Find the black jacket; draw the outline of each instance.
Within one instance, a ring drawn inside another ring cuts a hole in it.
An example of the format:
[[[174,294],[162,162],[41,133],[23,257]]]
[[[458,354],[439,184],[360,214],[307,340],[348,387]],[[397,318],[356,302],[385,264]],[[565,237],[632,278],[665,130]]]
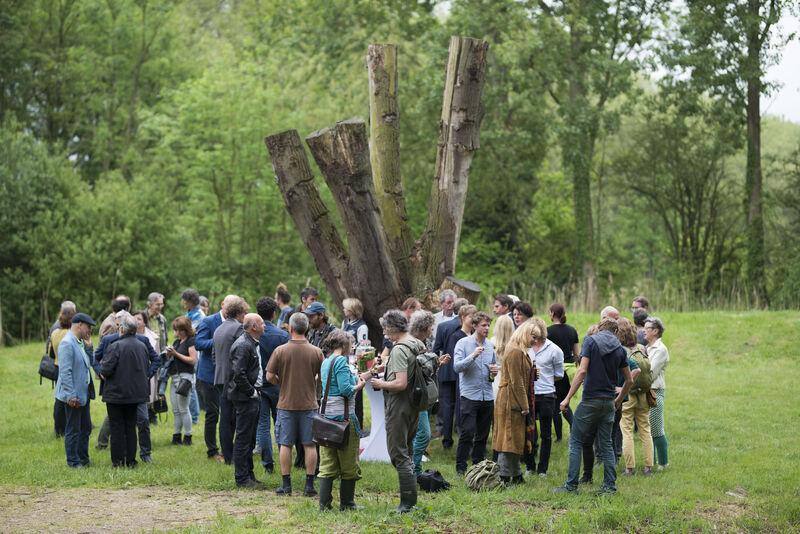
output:
[[[118,404],[139,404],[149,401],[149,386],[148,375],[150,364],[148,351],[144,344],[133,335],[121,337],[107,349],[101,363],[101,373],[105,379],[104,389],[102,396],[104,402]]]
[[[231,367],[225,389],[226,397],[232,401],[245,401],[251,399],[256,390],[255,386],[263,371],[260,366],[260,360],[258,352],[258,340],[252,338],[248,333],[244,332],[234,342],[231,348]]]

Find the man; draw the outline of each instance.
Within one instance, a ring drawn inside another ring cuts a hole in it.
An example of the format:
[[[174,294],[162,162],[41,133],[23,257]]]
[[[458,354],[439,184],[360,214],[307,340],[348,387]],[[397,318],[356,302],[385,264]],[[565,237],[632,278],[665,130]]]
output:
[[[646,308],[642,307],[638,307],[633,310],[633,322],[637,331],[637,342],[646,347],[648,343],[645,336],[645,324],[649,314]]]
[[[285,320],[287,324],[292,314],[304,311],[311,303],[316,302],[318,298],[318,294],[317,290],[312,287],[305,287],[301,292],[301,302],[286,316]]]
[[[308,316],[309,329],[306,337],[309,342],[316,347],[321,347],[324,338],[333,330],[337,328],[327,320],[326,309],[324,305],[319,302],[313,301],[302,312]]]
[[[260,395],[260,410],[256,440],[263,466],[267,474],[272,474],[274,470],[274,465],[272,445],[272,438],[270,432],[270,416],[273,422],[277,422],[277,406],[280,390],[278,386],[267,382],[265,373]],[[289,334],[276,326],[272,321],[279,305],[275,300],[268,297],[261,297],[257,303],[257,312],[264,321],[264,331],[259,340],[259,345],[262,361],[262,368],[265,370],[275,349],[280,346],[286,344],[290,338]]]
[[[441,365],[438,371],[439,387],[439,399],[440,405],[437,417],[437,435],[442,434],[442,446],[446,450],[452,447],[453,443],[452,433],[454,416],[460,407],[458,383],[458,375],[453,368],[452,360]],[[443,322],[438,326],[432,351],[440,357],[444,355],[447,342],[451,334],[461,327],[461,321],[458,315],[461,308],[470,303],[464,298],[455,299],[453,307],[454,318]]]
[[[116,317],[116,314],[121,311],[129,312],[131,304],[130,298],[124,295],[119,295],[112,303],[112,311],[103,321],[100,326],[99,331],[98,343],[102,342],[104,336],[117,333],[118,329]]]
[[[606,306],[601,312],[601,320],[605,318],[609,318],[618,321],[620,317],[619,311],[615,307],[611,306]]]
[[[235,425],[235,413],[233,405],[225,395],[224,390],[231,369],[231,348],[234,342],[243,332],[242,322],[250,306],[242,298],[234,295],[226,296],[225,319],[213,333],[212,350],[212,360],[215,366],[214,375],[214,384],[219,396],[220,415],[219,420],[219,430],[220,446],[225,463],[230,465],[233,460],[233,441]]]
[[[151,456],[152,448],[150,434],[150,421],[146,402],[138,405],[136,415],[136,423],[140,448],[140,457],[143,463],[153,463]],[[118,330],[114,333],[104,336],[94,353],[92,366],[98,377],[100,376],[102,361],[110,346],[120,339],[119,326],[126,317],[136,320],[125,310],[117,312],[115,318]],[[136,339],[144,345],[148,353],[149,365],[148,378],[152,377],[157,371],[161,364],[161,357],[155,351],[145,335],[136,334]],[[111,434],[111,425],[108,417],[105,417],[98,434],[96,449],[101,450],[107,448]],[[104,381],[101,380],[98,394],[103,394],[104,386]]]
[[[255,442],[255,434],[259,411],[259,394],[263,381],[263,369],[259,351],[258,338],[264,333],[264,321],[258,314],[251,313],[243,317],[243,334],[235,340],[231,348],[231,363],[226,386],[226,396],[233,404],[236,415],[236,434],[233,451],[233,457],[235,481],[237,487],[262,489],[265,485],[256,479],[253,470],[252,449]]]
[[[495,296],[493,308],[493,313],[498,317],[505,314],[513,318],[511,314],[511,309],[514,303],[513,299],[507,295],[502,293]]]
[[[65,404],[65,450],[68,467],[83,468],[90,464],[88,449],[89,436],[92,428],[89,401],[95,397],[94,386],[90,372],[91,338],[92,327],[96,325],[92,318],[83,313],[77,313],[72,318],[70,331],[65,335],[58,348],[59,360],[59,376],[56,384],[54,396]]]
[[[486,312],[478,312],[473,315],[474,334],[457,341],[455,346],[453,368],[459,376],[460,398],[460,417],[459,440],[456,456],[456,473],[462,475],[466,472],[468,456],[472,458],[473,466],[485,459],[486,444],[494,412],[494,396],[490,374],[496,375],[499,371],[492,342],[487,339],[491,318]]]
[[[228,295],[221,302],[219,312],[204,318],[198,327],[195,338],[195,347],[199,352],[196,387],[201,406],[206,412],[204,427],[204,439],[207,450],[207,456],[208,460],[224,461],[223,456],[219,454],[216,435],[220,409],[220,395],[214,384],[215,372],[215,366],[212,355],[213,343],[213,336],[215,332],[225,319],[226,304],[233,295]]]
[[[432,347],[435,340],[436,331],[440,323],[449,320],[453,317],[453,306],[457,296],[455,292],[449,289],[445,289],[440,293],[439,297],[440,311],[434,314],[434,327],[430,338],[426,342],[428,348]]]
[[[560,405],[561,412],[565,411],[571,399],[583,382],[584,388],[583,397],[574,414],[569,445],[569,468],[567,480],[564,486],[558,488],[553,492],[575,492],[578,487],[582,450],[585,433],[596,423],[601,455],[604,465],[604,483],[598,494],[615,493],[616,470],[611,441],[611,434],[615,413],[628,393],[633,383],[626,352],[615,335],[617,328],[617,320],[610,318],[605,318],[600,321],[598,334],[584,338],[580,365],[567,395]],[[625,382],[617,394],[616,390],[618,369],[622,372]]]
[[[280,446],[280,463],[282,475],[282,485],[275,493],[279,495],[291,495],[291,448],[298,441],[302,444],[305,452],[306,478],[304,496],[316,496],[317,492],[314,488],[314,477],[317,455],[311,433],[312,421],[318,408],[316,392],[316,383],[324,357],[321,350],[308,343],[305,337],[308,327],[308,320],[305,314],[296,313],[290,318],[289,325],[290,341],[274,350],[267,368],[266,378],[273,384],[280,386],[278,405],[278,416],[276,424],[277,441]]]
[[[200,294],[194,289],[190,288],[182,292],[181,299],[184,308],[188,311],[185,315],[192,321],[192,326],[196,331],[201,321],[206,317],[200,306]]]
[[[158,335],[159,341],[159,347],[166,348],[168,343],[168,331],[167,322],[165,316],[161,313],[164,306],[164,296],[157,292],[151,292],[147,298],[147,311],[150,329]]]
[[[276,289],[274,300],[279,304],[280,312],[276,325],[278,327],[287,322],[288,318],[292,311],[292,307],[290,304],[291,296],[286,287],[283,283],[279,283]]]
[[[632,312],[635,312],[637,308],[642,308],[649,313],[649,302],[647,298],[643,296],[638,296],[633,299],[631,309]]]

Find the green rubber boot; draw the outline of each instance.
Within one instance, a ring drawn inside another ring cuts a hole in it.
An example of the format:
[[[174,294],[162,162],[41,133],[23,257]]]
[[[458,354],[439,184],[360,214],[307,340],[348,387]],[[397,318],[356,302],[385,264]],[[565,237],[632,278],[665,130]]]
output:
[[[329,478],[319,478],[319,507],[320,511],[324,511],[331,510],[333,481],[335,479]]]
[[[395,511],[398,513],[407,513],[413,510],[417,502],[417,485],[416,476],[412,473],[408,474],[399,474],[400,495],[401,503]]]
[[[356,482],[355,478],[350,480],[341,480],[340,489],[340,511],[351,510],[362,510],[363,506],[357,506],[354,500]]]

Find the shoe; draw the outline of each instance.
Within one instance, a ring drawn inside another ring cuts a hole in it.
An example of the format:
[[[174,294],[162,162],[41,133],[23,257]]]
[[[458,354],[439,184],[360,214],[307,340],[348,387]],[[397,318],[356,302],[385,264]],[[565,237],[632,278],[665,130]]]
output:
[[[182,443],[181,438],[181,434],[179,433],[175,434],[173,434],[171,445],[181,445]]]
[[[291,496],[292,492],[292,490],[291,486],[282,486],[275,491],[276,495],[283,496]]]
[[[309,486],[305,487],[303,492],[303,496],[308,497],[314,497],[318,495],[318,493],[314,487],[313,486],[309,487],[307,487]]]
[[[413,473],[409,475],[407,474],[399,475],[399,481],[401,502],[395,512],[401,514],[407,513],[412,511],[416,505],[417,501],[417,485],[416,478]]]
[[[224,457],[218,453],[217,454],[210,456],[207,457],[208,460],[214,460],[225,463]]]
[[[236,484],[237,488],[252,489],[261,490],[259,489],[264,489],[264,484],[261,482],[256,480],[250,479],[245,482]]]
[[[267,464],[265,467],[265,472],[268,474],[273,474],[274,472],[274,464]]]
[[[547,474],[545,473],[538,473],[538,476],[543,479],[545,479],[547,478]]]
[[[253,450],[252,453],[254,455],[260,455],[261,453],[261,447],[257,445],[256,445]]]
[[[183,441],[183,445],[191,446],[192,444],[192,435],[185,435]]]
[[[590,477],[583,476],[579,481],[579,484],[591,484],[593,483],[593,479]]]
[[[340,511],[353,510],[363,510],[364,507],[357,505],[354,500],[356,480],[353,479],[349,480],[341,480],[340,487]],[[319,490],[322,491],[321,485]]]
[[[86,468],[86,465],[84,464],[78,464],[74,465],[70,465],[68,466],[74,469],[82,469]]]
[[[500,479],[501,479],[501,483],[504,488],[510,489],[514,487],[514,485],[510,477],[505,477],[501,476]]]
[[[553,494],[564,493],[576,493],[577,489],[570,489],[565,486],[560,487],[553,490],[552,491]]]
[[[511,481],[514,484],[524,484],[525,482],[523,475],[517,475],[512,478]]]
[[[646,476],[654,476],[654,474],[651,468],[647,467],[646,467],[642,470],[642,474]]]
[[[149,455],[147,456],[145,456],[141,457],[141,461],[144,463],[155,463]]]
[[[626,476],[631,477],[636,475],[635,471],[631,469],[625,469],[625,471],[620,475],[622,476]]]
[[[107,448],[109,446],[107,445],[102,445],[98,443],[95,447],[96,450],[103,450]]]
[[[665,464],[663,465],[659,465],[657,469],[659,471],[663,471],[669,468],[669,464]]]
[[[599,496],[608,495],[614,495],[617,493],[616,489],[613,489],[605,487],[602,487],[596,491],[595,494]]]
[[[325,511],[332,510],[332,500],[333,478],[319,478],[319,511]]]
[[[456,472],[456,476],[459,477],[464,477],[466,472],[465,470],[458,470],[457,468]]]
[[[535,471],[530,469],[528,469],[527,471],[526,469],[525,476],[527,477],[531,476],[535,474]]]

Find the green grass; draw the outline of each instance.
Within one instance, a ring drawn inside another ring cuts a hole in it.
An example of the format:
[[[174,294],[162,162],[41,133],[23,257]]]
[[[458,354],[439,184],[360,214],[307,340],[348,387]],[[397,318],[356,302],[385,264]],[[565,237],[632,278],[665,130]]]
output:
[[[184,530],[189,532],[338,531],[382,532],[387,531],[453,532],[512,531],[580,532],[589,531],[709,532],[800,532],[800,447],[797,436],[800,408],[795,399],[800,363],[797,350],[800,312],[706,313],[661,314],[667,328],[664,339],[672,357],[667,371],[666,428],[670,446],[670,470],[652,477],[619,478],[617,496],[598,498],[582,488],[578,495],[552,496],[551,490],[564,482],[567,468],[567,440],[554,444],[548,480],[534,480],[511,490],[477,494],[469,491],[455,475],[453,451],[442,451],[440,441],[431,442],[432,462],[425,466],[440,470],[453,487],[449,492],[433,495],[421,494],[417,511],[402,518],[389,513],[398,503],[396,474],[389,464],[362,463],[363,480],[357,486],[357,501],[367,509],[356,513],[318,513],[316,501],[297,497],[278,499],[271,490],[259,493],[239,492],[243,501],[252,502],[252,514],[238,520],[220,513],[213,522]],[[172,486],[187,490],[234,490],[232,468],[205,460],[201,425],[195,427],[196,446],[171,448],[172,417],[152,429],[155,465],[129,470],[111,470],[108,451],[95,452],[96,432],[91,436],[90,451],[94,468],[72,471],[65,464],[63,442],[52,435],[52,391],[48,383],[40,387],[36,371],[43,344],[7,348],[0,351],[0,400],[0,488],[34,488]],[[569,318],[582,337],[594,316],[575,314]],[[93,420],[99,426],[106,408],[98,402],[92,404]],[[263,476],[270,490],[280,485],[279,475]],[[743,499],[725,494],[737,487],[746,491]],[[301,484],[301,473],[294,471],[295,486]],[[641,463],[641,449],[637,442],[637,459]]]

